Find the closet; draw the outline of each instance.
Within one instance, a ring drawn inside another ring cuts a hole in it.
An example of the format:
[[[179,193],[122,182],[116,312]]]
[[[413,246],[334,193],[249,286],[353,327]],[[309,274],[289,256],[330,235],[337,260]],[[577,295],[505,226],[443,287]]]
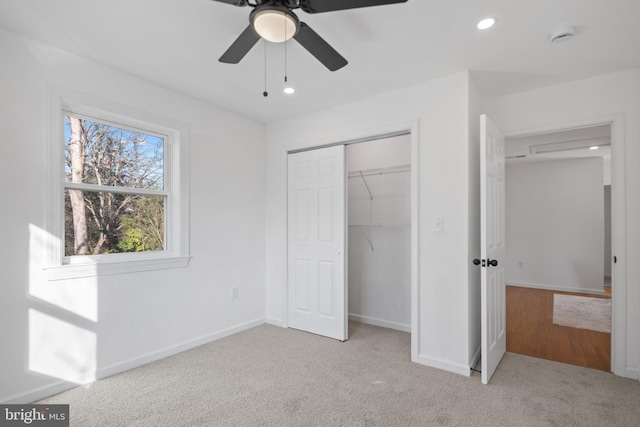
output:
[[[411,316],[411,142],[409,134],[348,145],[346,151],[348,182],[348,298],[349,318],[361,322],[410,332]]]

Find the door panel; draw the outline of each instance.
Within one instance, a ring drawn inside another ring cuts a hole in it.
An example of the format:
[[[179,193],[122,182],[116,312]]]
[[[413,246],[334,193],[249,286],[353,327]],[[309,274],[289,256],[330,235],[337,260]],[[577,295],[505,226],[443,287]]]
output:
[[[309,260],[301,259],[295,259],[295,271],[294,275],[295,279],[293,282],[295,298],[295,310],[301,312],[309,312],[309,297],[308,293],[309,283]]]
[[[321,261],[318,263],[319,269],[318,273],[319,285],[319,315],[324,317],[333,318],[335,317],[333,302],[334,294],[333,296],[334,284],[336,278],[334,274],[334,264],[330,262],[325,262]]]
[[[344,145],[325,148],[288,155],[288,198],[288,252],[289,326],[298,329],[341,340],[347,340],[347,321],[345,267],[345,174]]]
[[[318,231],[319,229],[318,237],[320,242],[331,242],[334,236],[333,223],[333,210],[332,201],[335,196],[333,188],[322,188],[318,190]]]
[[[481,257],[483,261],[481,285],[481,309],[482,335],[481,339],[482,353],[482,383],[487,384],[506,351],[506,293],[504,267],[506,263],[505,238],[505,170],[504,137],[498,129],[490,122],[486,116],[482,115],[481,120]],[[491,265],[494,261],[498,265]]]

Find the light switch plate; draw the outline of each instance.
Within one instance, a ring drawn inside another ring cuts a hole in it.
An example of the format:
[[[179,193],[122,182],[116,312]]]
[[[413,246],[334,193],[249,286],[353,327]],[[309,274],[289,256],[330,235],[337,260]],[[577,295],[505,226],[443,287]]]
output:
[[[434,218],[433,225],[433,232],[444,232],[444,218],[442,217],[436,217],[438,218]]]

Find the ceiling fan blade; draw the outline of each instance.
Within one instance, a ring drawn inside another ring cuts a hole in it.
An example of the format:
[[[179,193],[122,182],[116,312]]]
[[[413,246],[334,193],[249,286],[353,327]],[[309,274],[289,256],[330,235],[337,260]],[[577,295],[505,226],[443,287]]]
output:
[[[232,5],[239,6],[247,6],[248,3],[247,0],[212,0],[215,1]]]
[[[331,71],[335,71],[347,65],[348,61],[344,58],[323,39],[312,29],[308,25],[301,21],[298,33],[294,37],[296,41],[297,41],[324,65]]]
[[[300,0],[300,8],[306,12],[311,13],[317,13],[342,10],[357,8],[402,3],[406,2],[408,0]]]
[[[253,28],[249,25],[232,44],[227,50],[219,59],[219,61],[225,63],[236,64],[247,54],[260,38]]]

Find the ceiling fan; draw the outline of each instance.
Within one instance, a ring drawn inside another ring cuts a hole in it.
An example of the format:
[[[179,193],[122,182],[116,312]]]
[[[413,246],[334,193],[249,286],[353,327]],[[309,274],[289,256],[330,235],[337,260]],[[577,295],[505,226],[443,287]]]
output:
[[[249,6],[254,7],[249,16],[250,24],[219,59],[220,62],[235,64],[241,60],[261,38],[271,42],[282,42],[293,38],[330,70],[335,71],[347,65],[347,61],[309,26],[298,19],[292,10],[298,8],[308,13],[318,13],[406,2],[408,0],[255,0],[254,4],[248,0],[213,0],[236,6]]]

